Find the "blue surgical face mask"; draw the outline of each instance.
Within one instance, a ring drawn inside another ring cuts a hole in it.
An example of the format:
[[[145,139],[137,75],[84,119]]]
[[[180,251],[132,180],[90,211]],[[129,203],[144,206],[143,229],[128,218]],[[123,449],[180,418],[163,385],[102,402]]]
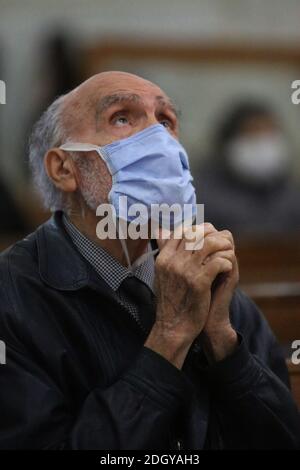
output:
[[[196,197],[189,166],[187,153],[180,143],[160,124],[155,124],[131,136],[104,146],[81,143],[66,143],[59,148],[69,151],[97,151],[99,155],[105,162],[112,177],[112,186],[108,199],[115,209],[117,218],[132,222],[136,216],[128,214],[128,209],[132,205],[138,203],[145,205],[150,215],[152,204],[166,204],[170,206],[174,204],[180,205],[183,211],[185,204],[190,205],[192,218],[196,215]],[[127,196],[127,203],[126,207],[120,204],[119,196]],[[180,220],[172,220],[176,224],[182,221],[182,215]]]

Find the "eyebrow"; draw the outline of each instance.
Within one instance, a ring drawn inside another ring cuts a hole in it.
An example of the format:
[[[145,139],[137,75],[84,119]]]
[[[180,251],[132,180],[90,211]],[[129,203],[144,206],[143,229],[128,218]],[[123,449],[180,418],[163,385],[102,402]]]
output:
[[[143,103],[142,98],[138,94],[132,93],[120,93],[114,94],[104,96],[99,102],[96,111],[96,121],[97,123],[102,114],[114,105],[119,104],[131,102],[134,103]],[[180,112],[176,105],[168,98],[159,95],[155,97],[156,101],[160,102],[162,106],[167,108],[179,119]]]
[[[165,99],[167,98],[163,96],[156,96],[156,100],[160,102],[163,106],[169,109],[175,115],[177,119],[179,119],[181,115],[181,112],[177,105],[169,98]]]

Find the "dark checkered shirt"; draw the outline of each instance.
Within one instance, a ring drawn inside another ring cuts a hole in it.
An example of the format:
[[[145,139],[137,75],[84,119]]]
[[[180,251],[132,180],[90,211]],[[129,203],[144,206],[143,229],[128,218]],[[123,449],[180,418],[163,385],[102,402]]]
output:
[[[90,264],[101,277],[113,290],[116,294],[118,299],[121,303],[139,323],[138,307],[127,298],[125,289],[122,289],[122,283],[127,277],[132,276],[132,272],[124,266],[101,247],[89,239],[76,228],[68,219],[64,214],[63,219],[64,226],[77,249],[81,254]],[[154,257],[152,255],[137,268],[133,274],[153,291],[154,277]]]

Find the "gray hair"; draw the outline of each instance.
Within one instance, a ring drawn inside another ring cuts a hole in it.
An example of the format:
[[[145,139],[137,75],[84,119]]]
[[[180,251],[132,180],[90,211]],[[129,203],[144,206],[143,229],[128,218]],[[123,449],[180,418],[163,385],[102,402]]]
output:
[[[29,142],[29,162],[35,185],[42,198],[44,206],[52,211],[58,210],[62,210],[64,205],[63,200],[63,193],[56,187],[48,176],[44,164],[44,157],[49,149],[60,146],[67,138],[66,131],[64,128],[62,120],[62,104],[66,95],[62,95],[55,100],[46,110],[34,126]]]

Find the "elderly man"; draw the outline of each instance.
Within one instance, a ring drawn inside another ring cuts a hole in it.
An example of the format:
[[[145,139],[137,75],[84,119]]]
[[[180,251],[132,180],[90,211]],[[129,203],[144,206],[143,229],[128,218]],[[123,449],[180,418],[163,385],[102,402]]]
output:
[[[53,218],[35,232],[2,254],[0,264],[0,335],[6,346],[6,364],[0,366],[0,447],[4,449],[26,448],[41,449],[218,449],[241,448],[298,448],[300,434],[298,412],[289,391],[287,371],[278,346],[267,324],[253,303],[235,288],[239,279],[232,235],[226,231],[218,232],[209,224],[204,225],[201,249],[186,250],[184,240],[173,236],[167,240],[158,234],[159,253],[155,260],[146,239],[99,238],[96,229],[99,219],[96,212],[99,205],[112,201],[119,218],[121,210],[114,196],[121,194],[148,204],[155,193],[171,202],[195,202],[185,152],[178,142],[178,121],[176,111],[170,100],[158,86],[137,76],[119,72],[106,72],[95,76],[53,103],[35,126],[30,145],[30,162],[45,203],[54,213]]]

